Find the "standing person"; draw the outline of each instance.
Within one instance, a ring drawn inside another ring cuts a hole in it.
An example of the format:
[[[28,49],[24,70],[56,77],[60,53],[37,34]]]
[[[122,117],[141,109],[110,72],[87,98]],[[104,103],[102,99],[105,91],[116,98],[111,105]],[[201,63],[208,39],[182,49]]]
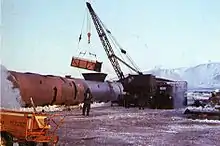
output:
[[[144,93],[142,93],[138,95],[138,100],[139,110],[142,110],[140,109],[144,110],[145,104],[145,100],[146,96],[145,98]]]
[[[82,112],[83,112],[82,115],[85,115],[85,112],[87,112],[87,116],[89,116],[89,114],[91,106],[91,102],[92,96],[91,92],[89,88],[87,88],[86,92],[84,94],[84,99],[83,104],[84,102]]]

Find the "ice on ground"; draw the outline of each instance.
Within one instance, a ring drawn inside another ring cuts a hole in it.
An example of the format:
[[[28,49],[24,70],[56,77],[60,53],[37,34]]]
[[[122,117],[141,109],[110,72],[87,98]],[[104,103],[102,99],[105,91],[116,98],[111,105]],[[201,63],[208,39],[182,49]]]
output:
[[[190,119],[194,122],[205,123],[212,124],[220,124],[220,120],[216,120],[202,119],[196,119],[194,120]],[[220,125],[219,125],[219,126],[220,126]]]
[[[220,111],[218,110],[214,107],[207,107],[209,106],[204,107],[204,108],[200,106],[201,107],[196,107],[190,106],[188,107],[187,108],[187,109],[195,111],[201,111],[212,112],[216,112]]]
[[[111,102],[106,102],[108,103],[103,102],[99,103],[93,102],[95,103],[91,104],[92,109],[93,108],[98,107],[107,107],[111,106]]]

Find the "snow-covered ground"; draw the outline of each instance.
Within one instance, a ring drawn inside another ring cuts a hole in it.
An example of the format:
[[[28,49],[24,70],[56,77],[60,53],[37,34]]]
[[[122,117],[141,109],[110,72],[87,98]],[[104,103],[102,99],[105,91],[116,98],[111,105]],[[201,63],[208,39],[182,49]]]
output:
[[[186,108],[189,109],[191,111],[195,111],[208,112],[218,112],[220,111],[216,108],[214,107],[216,106],[212,107],[208,105],[204,107],[204,108],[200,106],[201,107],[196,107],[190,106]]]
[[[60,137],[59,145],[86,145],[90,146],[103,145],[121,145],[157,145],[155,146],[168,145],[166,146],[175,145],[181,146],[190,145],[206,145],[215,146],[219,145],[220,125],[220,121],[214,120],[193,120],[183,117],[183,110],[155,110],[151,109],[139,110],[136,108],[132,108],[126,109],[122,107],[95,107],[91,109],[91,115],[88,117],[81,116],[81,111],[78,109],[74,109],[71,111],[67,111],[59,112],[59,114],[67,116],[64,125],[58,130],[58,134]]]
[[[54,112],[63,111],[75,109],[81,109],[83,105],[84,104],[81,104],[73,106],[55,105],[43,106],[38,106],[35,108],[37,112],[43,112],[41,111],[48,112]],[[105,103],[104,102],[98,103],[95,102],[91,104],[91,108],[100,107],[107,107],[111,106],[111,102]],[[7,108],[1,107],[1,109],[5,109],[12,110],[21,111],[32,112],[34,111],[33,107],[28,108],[24,108],[22,107],[14,109],[15,108],[9,108],[11,109]]]

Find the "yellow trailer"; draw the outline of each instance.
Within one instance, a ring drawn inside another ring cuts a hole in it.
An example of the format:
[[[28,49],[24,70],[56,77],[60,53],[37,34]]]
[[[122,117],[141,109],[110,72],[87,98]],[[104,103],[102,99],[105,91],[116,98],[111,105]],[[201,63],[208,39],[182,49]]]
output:
[[[11,146],[16,142],[20,145],[29,145],[33,146],[37,144],[38,143],[43,143],[44,146],[49,144],[50,142],[54,145],[56,145],[58,141],[58,136],[54,135],[57,129],[63,122],[64,118],[61,119],[58,124],[53,120],[54,115],[43,113],[30,112],[18,111],[7,110],[1,109],[0,112],[0,130],[1,134],[0,139],[0,146]],[[50,124],[51,123],[52,125],[51,121],[52,122],[56,125],[53,130]]]

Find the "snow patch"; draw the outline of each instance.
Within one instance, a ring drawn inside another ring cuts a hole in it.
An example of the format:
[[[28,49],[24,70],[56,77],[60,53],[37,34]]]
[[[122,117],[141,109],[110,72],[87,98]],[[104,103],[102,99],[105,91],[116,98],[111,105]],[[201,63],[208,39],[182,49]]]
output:
[[[201,124],[201,125],[190,124],[188,125],[178,125],[174,124],[176,125],[169,125],[168,128],[172,131],[178,132],[183,131],[191,131],[192,129],[201,130],[212,128],[213,126]]]
[[[99,103],[93,102],[95,103],[91,104],[92,109],[93,108],[100,107],[107,107],[111,106],[111,102],[106,102],[108,103],[103,102]]]
[[[201,123],[213,124],[220,124],[220,121],[218,120],[211,120],[205,119],[199,120],[201,119],[198,119],[194,120],[191,121]],[[220,126],[220,125],[219,125],[219,126]]]
[[[214,107],[207,107],[209,106],[204,107],[204,108],[200,106],[201,107],[196,107],[190,106],[186,108],[189,109],[191,111],[198,111],[211,112],[217,112],[220,110],[218,110]]]
[[[19,89],[17,89],[13,88],[13,86],[12,82],[8,80],[8,78],[10,75],[10,74],[7,69],[7,68],[0,64],[1,76],[1,81],[0,85],[1,87],[0,94],[1,92],[0,103],[0,108],[5,109],[7,109],[16,110],[20,108],[22,104],[22,102]]]
[[[83,105],[83,103],[79,103],[81,104],[73,106],[57,105],[41,106],[37,106],[36,109],[37,112],[43,112],[41,111],[48,112],[55,112],[68,110],[75,109],[77,108],[82,109]],[[111,103],[95,103],[91,104],[92,109],[93,108],[100,107],[110,106]],[[19,108],[20,112],[21,111],[33,112],[34,111],[33,107],[28,107],[30,108]]]
[[[37,112],[42,112],[42,111],[46,112],[50,112],[63,111],[69,109],[77,108],[79,106],[75,105],[77,106],[67,106],[69,107],[62,105],[63,106],[59,105],[50,105],[48,106],[37,106],[36,109]],[[20,112],[21,111],[33,112],[34,111],[33,107],[29,107],[31,108],[20,108]]]

